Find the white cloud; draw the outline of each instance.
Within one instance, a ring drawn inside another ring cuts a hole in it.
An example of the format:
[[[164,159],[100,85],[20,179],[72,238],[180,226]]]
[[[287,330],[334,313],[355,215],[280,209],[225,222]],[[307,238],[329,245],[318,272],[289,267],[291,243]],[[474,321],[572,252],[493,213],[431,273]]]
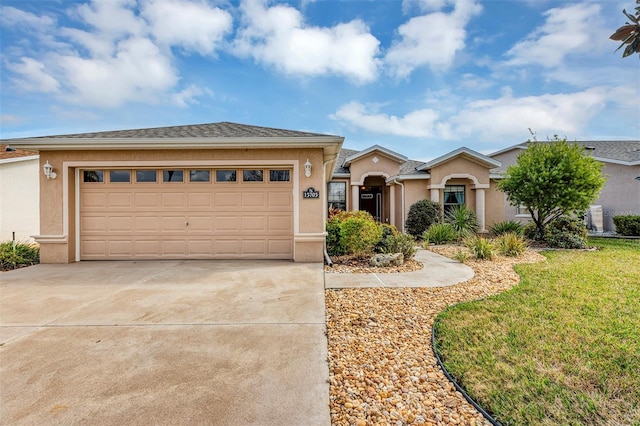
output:
[[[228,12],[216,7],[211,7],[205,3],[197,3],[178,0],[151,0],[143,3],[142,16],[147,18],[152,27],[151,31],[158,42],[166,45],[177,46],[203,54],[212,54],[222,41],[225,35],[231,31],[233,23],[232,17]]]
[[[572,4],[563,8],[554,8],[545,12],[546,19],[545,23],[531,33],[528,37],[514,45],[506,54],[510,58],[506,64],[519,66],[533,64],[548,68],[560,66],[567,56],[586,53],[602,45],[601,40],[607,40],[609,35],[601,28],[600,5],[591,3]]]
[[[279,5],[268,7],[260,0],[246,0],[241,5],[244,25],[238,32],[234,45],[235,53],[241,56],[252,56],[257,62],[276,67],[279,70],[288,74],[304,76],[313,76],[329,74],[343,75],[357,82],[362,83],[373,81],[377,77],[378,65],[377,58],[379,41],[369,32],[369,28],[360,20],[355,20],[332,27],[319,27],[307,25],[302,15],[298,10],[286,5]]]
[[[89,3],[78,5],[75,12],[83,22],[91,26],[100,33],[107,35],[112,38],[117,38],[130,35],[140,35],[146,32],[146,23],[136,15],[133,9],[136,5],[136,0],[116,0],[104,1],[94,0]]]
[[[482,11],[482,7],[474,0],[455,0],[452,13],[436,12],[413,18],[398,28],[400,39],[393,44],[386,54],[385,61],[395,76],[402,78],[406,77],[416,68],[427,65],[434,69],[446,69],[451,66],[457,52],[463,49],[465,45],[466,32],[465,28],[471,18]],[[450,2],[440,1],[424,1],[422,8],[427,9],[441,7]]]
[[[604,108],[608,98],[605,88],[598,87],[580,92],[565,94],[546,94],[538,96],[513,97],[509,88],[505,88],[501,97],[496,99],[488,99],[458,103],[464,106],[446,117],[444,111],[433,108],[419,109],[401,117],[378,112],[376,108],[352,102],[342,106],[330,117],[346,124],[376,133],[410,137],[429,137],[450,140],[473,138],[479,141],[507,141],[520,140],[527,134],[527,128],[535,129],[539,134],[556,134],[576,135],[586,128],[592,118]]]
[[[55,93],[59,91],[60,86],[57,80],[45,71],[45,65],[41,62],[31,58],[26,57],[22,57],[19,62],[11,63],[7,63],[7,68],[21,77],[16,78],[12,78],[13,83],[25,90],[34,92]]]
[[[56,21],[52,18],[48,16],[38,16],[32,13],[23,11],[19,9],[9,6],[4,7],[0,7],[0,25],[8,27],[12,27],[40,31],[45,31],[54,25]]]
[[[432,109],[422,109],[414,111],[402,117],[377,112],[375,107],[368,107],[357,102],[352,102],[339,108],[337,112],[329,117],[345,122],[352,126],[358,127],[374,133],[413,137],[427,137],[434,136],[437,132],[436,126],[438,125],[439,113]]]
[[[116,55],[105,59],[87,59],[75,56],[62,56],[57,59],[67,84],[69,100],[104,107],[115,107],[129,101],[148,102],[155,102],[163,94],[175,86],[178,81],[177,75],[170,62],[150,40],[142,38],[131,38],[118,43],[116,47]]]

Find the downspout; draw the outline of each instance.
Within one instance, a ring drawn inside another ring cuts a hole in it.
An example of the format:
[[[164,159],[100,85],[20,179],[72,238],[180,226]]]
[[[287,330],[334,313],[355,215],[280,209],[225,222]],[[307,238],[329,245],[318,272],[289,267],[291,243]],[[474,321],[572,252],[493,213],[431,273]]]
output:
[[[326,175],[327,173],[326,168],[329,163],[335,160],[337,156],[330,160],[325,160],[323,164],[323,183],[325,186],[324,191],[322,191],[323,195],[322,199],[323,205],[323,230],[325,237],[323,244],[323,248],[325,260],[328,266],[332,268],[333,263],[328,253],[327,248],[326,240],[327,232],[326,224],[327,224],[328,215],[327,206],[328,208],[327,188],[326,183],[327,185]]]
[[[401,228],[401,232],[404,233],[405,231],[405,189],[404,184],[400,181],[398,180],[398,176],[395,176],[391,182],[391,183],[398,184],[402,187],[401,194],[401,224],[402,224]]]

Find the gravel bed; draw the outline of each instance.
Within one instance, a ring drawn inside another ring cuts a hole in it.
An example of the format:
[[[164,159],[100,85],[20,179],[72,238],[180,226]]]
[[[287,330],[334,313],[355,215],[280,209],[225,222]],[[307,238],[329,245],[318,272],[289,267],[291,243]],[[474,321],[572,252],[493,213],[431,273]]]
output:
[[[438,288],[377,288],[326,290],[330,395],[331,425],[398,425],[415,424],[438,425],[481,425],[490,424],[464,398],[445,377],[438,366],[431,345],[431,329],[435,316],[449,305],[486,297],[506,290],[518,283],[519,278],[513,269],[513,264],[537,262],[545,259],[540,253],[530,250],[519,258],[499,258],[493,261],[467,260],[467,264],[474,269],[476,275],[472,280],[454,286]],[[429,247],[429,249],[452,258],[457,248],[445,246]]]

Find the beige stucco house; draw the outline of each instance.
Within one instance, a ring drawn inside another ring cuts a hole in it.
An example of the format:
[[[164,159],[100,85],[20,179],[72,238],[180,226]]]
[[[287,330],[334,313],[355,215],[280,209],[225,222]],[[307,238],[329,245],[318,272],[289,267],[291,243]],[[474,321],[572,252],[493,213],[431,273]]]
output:
[[[322,262],[324,254],[325,222],[330,207],[346,210],[367,210],[378,220],[404,230],[408,210],[417,200],[428,199],[439,202],[445,211],[462,203],[476,212],[481,232],[488,232],[496,222],[520,217],[496,186],[506,168],[526,146],[518,145],[488,156],[463,147],[428,162],[415,161],[378,145],[359,151],[342,148],[343,137],[222,122],[207,124],[16,139],[3,142],[39,153],[38,168],[29,175],[39,186],[39,230],[32,234],[41,247],[41,262],[46,263],[65,263],[83,260],[134,259],[288,259],[299,262]],[[613,142],[589,143],[593,155],[604,163],[609,179],[600,199],[609,218],[614,214],[638,214],[640,199],[640,140],[622,145]]]
[[[0,241],[7,241],[14,240],[20,242],[33,242],[32,235],[39,233],[39,158],[37,153],[16,149],[0,143]]]
[[[482,232],[487,232],[494,223],[504,220],[504,195],[496,190],[497,176],[491,170],[500,166],[499,162],[473,150],[463,147],[426,163],[412,160],[402,155],[379,146],[375,145],[363,151],[342,150],[332,179],[328,185],[328,196],[329,206],[350,210],[365,210],[371,213],[377,220],[394,225],[400,230],[404,230],[405,222],[410,206],[419,200],[428,199],[441,203],[445,211],[458,204],[466,205],[475,211]]]

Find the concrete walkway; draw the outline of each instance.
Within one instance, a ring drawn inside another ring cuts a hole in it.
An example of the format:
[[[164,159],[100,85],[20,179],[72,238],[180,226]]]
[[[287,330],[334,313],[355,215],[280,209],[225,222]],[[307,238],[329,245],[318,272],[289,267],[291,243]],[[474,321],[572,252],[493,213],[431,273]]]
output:
[[[448,286],[467,281],[475,275],[471,267],[424,249],[419,249],[416,254],[415,259],[424,265],[422,270],[404,273],[341,273],[325,272],[325,288],[359,288],[382,287],[437,287]]]

